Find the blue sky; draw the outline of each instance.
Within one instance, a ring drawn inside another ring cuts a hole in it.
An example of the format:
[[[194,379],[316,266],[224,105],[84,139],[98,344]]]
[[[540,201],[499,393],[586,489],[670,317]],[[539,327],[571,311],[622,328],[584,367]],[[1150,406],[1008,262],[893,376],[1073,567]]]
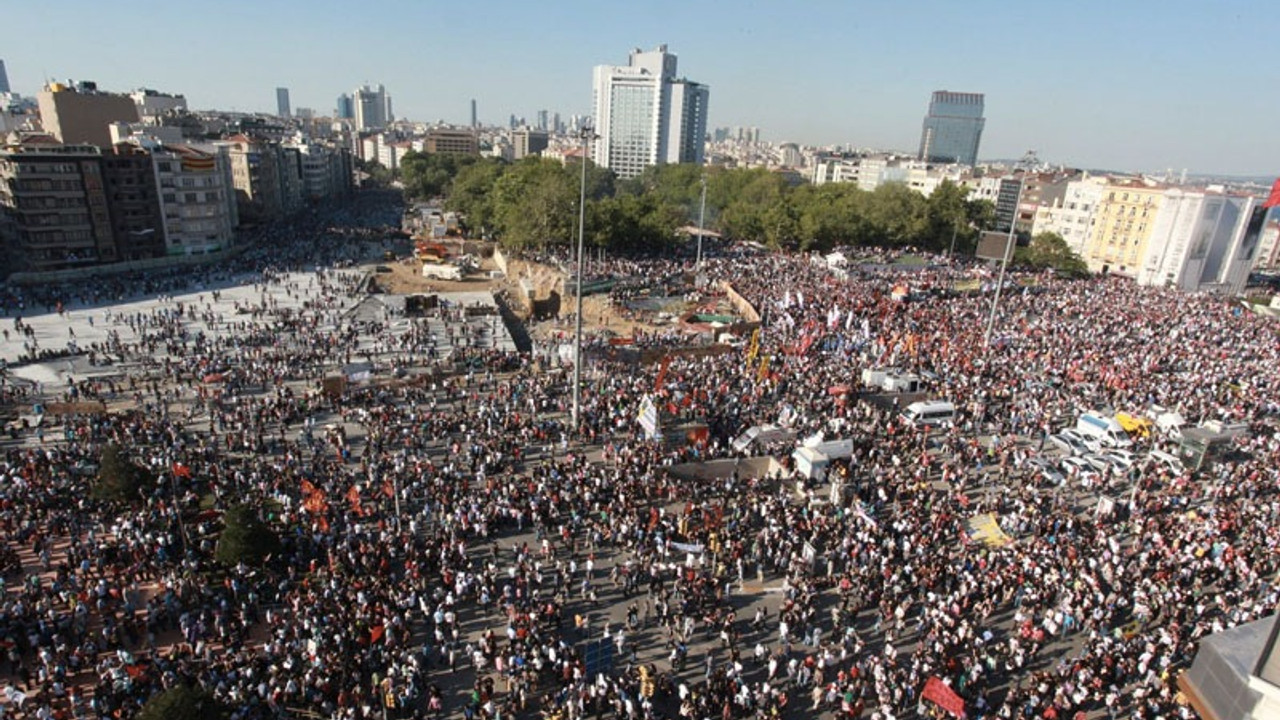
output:
[[[367,81],[387,85],[397,117],[465,122],[474,97],[483,123],[504,123],[511,112],[532,119],[540,108],[568,115],[589,112],[591,66],[625,63],[628,49],[666,43],[679,57],[681,74],[711,86],[710,126],[757,126],[765,140],[915,150],[931,91],[939,89],[985,93],[987,122],[980,154],[983,158],[1015,157],[1032,148],[1046,161],[1084,167],[1266,175],[1280,174],[1280,63],[1276,61],[1275,3],[1250,0],[987,1],[979,0],[816,0],[551,1],[320,0],[130,0],[43,0],[5,13],[0,51],[15,91],[32,95],[47,78],[95,79],[103,89],[124,91],[142,86],[186,94],[192,107],[273,111],[276,85],[290,88],[293,106],[330,112],[337,96]]]

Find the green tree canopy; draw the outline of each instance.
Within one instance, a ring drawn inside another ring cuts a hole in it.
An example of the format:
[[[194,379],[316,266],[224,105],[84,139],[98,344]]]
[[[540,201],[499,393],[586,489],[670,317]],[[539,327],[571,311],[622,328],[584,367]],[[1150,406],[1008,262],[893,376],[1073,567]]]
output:
[[[544,246],[570,243],[577,221],[578,177],[561,163],[537,157],[527,157],[511,167],[498,178],[492,190],[493,214],[494,226],[503,245],[510,247]]]
[[[275,531],[264,523],[253,508],[246,505],[236,505],[227,510],[223,517],[224,527],[215,550],[215,558],[224,565],[233,566],[242,563],[251,566],[261,566],[268,556],[278,552],[280,548],[280,541]]]
[[[507,165],[499,159],[483,158],[477,162],[466,165],[460,168],[451,185],[445,205],[446,209],[461,213],[465,219],[466,228],[486,235],[493,229],[496,216],[495,200],[493,192],[498,181],[507,169]]]
[[[1039,269],[1051,268],[1058,272],[1074,276],[1081,276],[1088,273],[1086,262],[1069,247],[1064,238],[1057,233],[1043,232],[1033,237],[1028,246],[1017,248],[1013,261]]]
[[[97,479],[90,493],[96,499],[130,504],[139,502],[144,494],[154,488],[156,481],[154,474],[149,470],[133,462],[118,445],[108,444],[103,449],[100,456]]]
[[[426,153],[410,151],[401,158],[399,168],[400,177],[406,192],[411,198],[428,199],[443,195],[462,168],[476,163],[478,157],[445,153]]]
[[[228,716],[227,709],[206,690],[198,686],[191,686],[184,683],[177,685],[150,698],[136,716],[136,720],[225,720]]]

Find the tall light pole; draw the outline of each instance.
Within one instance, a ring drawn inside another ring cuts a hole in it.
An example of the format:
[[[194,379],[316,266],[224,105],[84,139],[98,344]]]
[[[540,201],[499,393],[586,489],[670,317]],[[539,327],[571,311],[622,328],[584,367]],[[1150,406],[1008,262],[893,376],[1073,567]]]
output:
[[[707,185],[705,171],[701,178],[701,192],[696,259],[695,270],[700,269],[702,261],[702,249],[704,229],[706,198]]]
[[[1019,180],[1018,194],[1015,202],[1008,235],[1000,270],[996,291],[993,298],[990,314],[984,338],[984,347],[989,349],[991,337],[1008,264],[1014,245],[1016,224],[1018,217],[1020,204],[1026,178]]]
[[[587,154],[590,141],[597,138],[592,128],[586,124],[579,132],[582,150],[580,196],[578,226],[576,275],[575,291],[576,297],[575,340],[572,397],[572,418],[574,425],[573,433],[577,433],[581,417],[581,384],[583,312],[584,239]]]

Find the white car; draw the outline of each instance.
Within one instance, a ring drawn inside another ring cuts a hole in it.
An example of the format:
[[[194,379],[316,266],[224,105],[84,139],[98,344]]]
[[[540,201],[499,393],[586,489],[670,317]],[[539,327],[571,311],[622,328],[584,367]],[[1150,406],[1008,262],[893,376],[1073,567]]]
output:
[[[1087,463],[1098,472],[1105,472],[1108,468],[1119,469],[1119,463],[1113,458],[1101,453],[1088,453],[1080,458]]]
[[[1063,467],[1069,472],[1081,475],[1095,476],[1097,473],[1093,465],[1081,457],[1072,456],[1063,458],[1061,462]]]
[[[1115,448],[1105,450],[1102,454],[1105,457],[1109,458],[1112,462],[1124,470],[1130,469],[1136,461],[1136,456],[1131,452],[1123,449]]]
[[[1152,450],[1148,455],[1149,459],[1175,473],[1179,474],[1185,471],[1185,466],[1177,456],[1170,453],[1158,450]]]
[[[1099,439],[1080,432],[1074,429],[1069,428],[1061,431],[1061,435],[1074,441],[1091,452],[1100,452],[1104,447],[1102,443]]]

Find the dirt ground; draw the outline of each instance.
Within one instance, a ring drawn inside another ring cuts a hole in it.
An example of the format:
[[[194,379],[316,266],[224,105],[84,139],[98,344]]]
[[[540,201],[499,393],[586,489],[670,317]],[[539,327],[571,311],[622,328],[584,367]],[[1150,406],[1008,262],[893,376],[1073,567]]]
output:
[[[516,285],[522,281],[530,281],[537,299],[544,299],[554,292],[563,294],[564,276],[559,270],[551,266],[512,259],[508,265],[511,275],[495,279],[489,273],[499,269],[491,256],[482,260],[480,271],[471,273],[461,281],[448,281],[426,278],[421,275],[422,263],[412,258],[379,263],[378,268],[387,268],[389,272],[379,271],[376,278],[384,291],[393,294],[410,294],[440,292],[496,292],[506,291],[509,297],[518,297]],[[637,329],[647,332],[661,330],[659,326],[641,321],[614,307],[606,294],[584,297],[584,329],[589,332],[607,331],[618,337],[631,337]],[[573,315],[573,298],[566,297],[560,307],[560,317]]]

